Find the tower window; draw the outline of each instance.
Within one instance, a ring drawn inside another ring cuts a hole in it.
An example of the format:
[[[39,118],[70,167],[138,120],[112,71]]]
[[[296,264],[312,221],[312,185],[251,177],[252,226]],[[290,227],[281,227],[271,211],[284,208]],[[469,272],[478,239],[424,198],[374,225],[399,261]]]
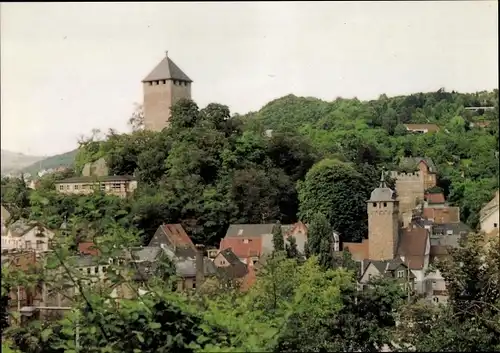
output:
[[[387,207],[387,203],[385,201],[383,204],[383,207]]]
[[[373,207],[376,207],[377,205],[378,204],[374,202],[373,205]]]

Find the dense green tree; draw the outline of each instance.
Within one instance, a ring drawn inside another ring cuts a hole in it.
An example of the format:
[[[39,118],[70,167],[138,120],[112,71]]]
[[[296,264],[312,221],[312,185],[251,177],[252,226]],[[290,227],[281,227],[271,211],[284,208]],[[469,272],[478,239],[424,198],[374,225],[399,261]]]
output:
[[[272,236],[273,234],[272,242],[273,240],[273,247],[274,251],[281,251],[285,250],[285,246],[284,239],[282,231],[281,225],[279,222],[274,226]]]
[[[340,233],[342,241],[357,241],[365,237],[367,229],[366,201],[371,190],[366,186],[373,185],[373,181],[365,179],[351,164],[329,159],[325,159],[313,166],[307,174],[305,180],[299,183],[298,188],[300,206],[298,215],[306,222],[311,221],[314,213],[319,212],[323,213],[333,228]]]

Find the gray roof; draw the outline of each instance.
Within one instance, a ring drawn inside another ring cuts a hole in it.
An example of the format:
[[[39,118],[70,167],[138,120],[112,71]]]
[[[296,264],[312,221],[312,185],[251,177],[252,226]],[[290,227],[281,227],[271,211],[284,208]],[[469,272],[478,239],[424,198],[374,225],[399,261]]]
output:
[[[189,82],[194,82],[167,56],[166,55],[161,62],[154,68],[146,78],[144,78],[142,82],[146,82],[164,80],[177,80]]]
[[[418,169],[418,165],[420,161],[424,161],[427,165],[432,173],[436,173],[437,169],[432,159],[427,157],[402,157],[400,161],[399,166],[403,168],[413,169],[416,170]]]
[[[105,259],[90,255],[82,255],[78,256],[75,256],[70,258],[70,263],[77,267],[78,268],[95,266],[99,264],[106,264],[108,263]]]
[[[34,221],[29,221],[24,219],[20,219],[15,222],[11,224],[8,228],[15,236],[22,236],[37,226],[41,226],[40,224]]]
[[[136,179],[132,176],[125,175],[121,176],[82,176],[69,178],[55,182],[57,184],[80,183],[87,183],[102,182],[125,181],[132,181]]]
[[[384,188],[377,188],[372,191],[369,202],[392,201],[396,201],[396,193],[391,189],[387,187]]]
[[[275,224],[233,224],[229,226],[229,227],[226,233],[226,237],[260,237],[266,234],[272,234]]]
[[[438,236],[441,234],[444,235],[447,235],[449,230],[454,235],[468,234],[468,233],[472,232],[471,228],[467,225],[462,222],[458,222],[456,223],[433,224],[432,227],[432,232],[431,237]]]
[[[361,275],[362,276],[363,275],[370,264],[373,264],[381,274],[386,275],[390,274],[389,273],[389,272],[397,270],[400,266],[406,267],[407,269],[407,266],[399,257],[391,260],[382,261],[370,260],[365,260],[363,263],[363,271]],[[413,276],[411,273],[410,277]]]

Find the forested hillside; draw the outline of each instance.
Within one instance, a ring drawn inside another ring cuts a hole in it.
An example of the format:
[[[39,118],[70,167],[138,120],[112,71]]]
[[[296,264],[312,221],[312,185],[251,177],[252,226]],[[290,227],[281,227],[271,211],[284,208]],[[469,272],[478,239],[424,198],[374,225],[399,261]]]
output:
[[[338,99],[333,102],[289,96],[273,101],[256,113],[232,117],[228,107],[215,103],[201,109],[192,101],[181,101],[173,108],[170,128],[160,132],[137,131],[129,135],[110,132],[105,140],[90,138],[81,142],[74,164],[79,173],[85,164],[104,156],[114,174],[136,174],[140,185],[131,199],[121,199],[98,192],[88,196],[63,195],[56,193],[54,181],[67,177],[70,172],[45,175],[38,190],[28,190],[21,179],[2,179],[2,201],[8,204],[13,219],[26,216],[59,231],[43,270],[18,271],[2,267],[2,329],[6,326],[8,291],[20,285],[34,291],[42,281],[60,281],[47,273],[60,268],[79,290],[70,313],[62,320],[51,322],[34,321],[23,327],[8,327],[6,336],[15,348],[28,353],[93,352],[377,352],[384,346],[396,351],[499,351],[500,347],[499,243],[497,237],[486,247],[482,236],[470,235],[460,248],[450,250],[450,258],[436,264],[446,281],[449,298],[447,307],[427,302],[400,283],[387,278],[373,280],[365,290],[358,290],[357,268],[347,253],[334,257],[328,242],[333,227],[344,241],[357,241],[366,236],[366,201],[379,179],[381,170],[395,168],[400,156],[430,156],[438,166],[441,186],[451,201],[462,208],[462,219],[475,228],[480,207],[491,198],[498,185],[498,92],[466,94],[440,92],[362,102],[355,99]],[[163,261],[148,279],[141,282],[146,294],[139,294],[139,284],[129,280],[133,269],[120,267],[120,262],[108,262],[136,244],[147,243],[159,224],[182,222],[194,243],[216,246],[230,223],[295,222],[298,218],[311,223],[307,259],[282,242],[257,268],[255,282],[246,293],[231,290],[225,281],[220,286],[212,277],[188,294],[171,291],[175,280],[172,264]],[[66,265],[71,255],[77,253],[77,243],[86,240],[93,241],[101,252],[109,282],[102,286],[86,287],[87,272]],[[402,122],[436,122],[442,129],[434,134],[409,135],[401,126]],[[126,283],[137,293],[136,299],[112,301],[111,288]],[[493,111],[468,112],[464,107],[494,105]],[[488,128],[470,128],[469,121],[491,120]],[[58,229],[66,219],[66,228]]]
[[[49,217],[54,226],[60,225],[64,218],[76,213],[93,220],[87,209],[94,209],[100,213],[123,209],[122,222],[142,230],[146,242],[160,223],[182,222],[195,241],[217,245],[230,223],[294,222],[298,219],[308,220],[312,211],[321,210],[345,241],[357,241],[366,236],[366,216],[365,201],[379,180],[381,168],[392,169],[402,156],[431,156],[439,169],[439,183],[451,203],[461,207],[462,220],[473,227],[477,226],[479,208],[490,199],[498,184],[498,91],[469,94],[439,92],[389,98],[383,95],[377,100],[364,102],[354,99],[338,99],[332,102],[290,95],[270,102],[258,112],[233,117],[225,105],[211,104],[201,110],[193,101],[182,101],[174,108],[171,128],[161,132],[137,131],[131,134],[116,134],[112,130],[104,141],[91,138],[82,141],[75,160],[75,167],[78,173],[86,163],[104,156],[114,174],[136,174],[140,187],[130,200],[124,201],[100,195],[103,201],[56,195],[52,182],[45,181],[47,187],[31,194],[24,204],[32,206],[27,210],[33,218]],[[439,124],[441,131],[431,134],[407,134],[401,123],[418,123],[429,122]],[[472,106],[494,106],[492,111],[468,111],[463,108]],[[489,128],[469,127],[472,121],[491,121]],[[273,129],[272,137],[267,137],[264,132]],[[21,192],[11,193],[18,198]]]

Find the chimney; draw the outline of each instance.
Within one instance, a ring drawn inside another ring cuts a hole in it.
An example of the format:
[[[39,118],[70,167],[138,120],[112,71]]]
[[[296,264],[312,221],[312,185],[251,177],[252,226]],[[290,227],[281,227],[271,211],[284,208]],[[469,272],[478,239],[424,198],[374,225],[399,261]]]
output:
[[[204,245],[198,244],[196,246],[197,253],[196,251],[196,288],[199,289],[204,281],[205,280],[204,265]]]

